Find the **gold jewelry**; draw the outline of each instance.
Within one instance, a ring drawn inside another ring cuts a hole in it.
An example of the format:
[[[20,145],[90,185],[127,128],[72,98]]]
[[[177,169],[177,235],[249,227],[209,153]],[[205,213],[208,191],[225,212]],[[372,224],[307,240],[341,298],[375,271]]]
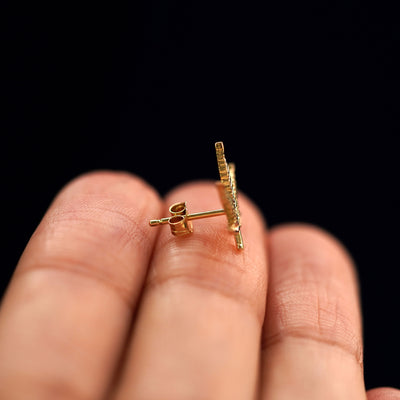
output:
[[[156,226],[162,224],[169,224],[171,229],[171,233],[177,236],[181,236],[189,234],[193,232],[192,220],[217,216],[226,215],[228,223],[228,228],[234,235],[236,246],[239,250],[244,248],[243,240],[240,229],[241,225],[240,220],[240,214],[238,206],[236,181],[235,174],[235,165],[232,163],[227,164],[224,152],[224,147],[222,142],[216,142],[215,145],[218,168],[220,177],[220,181],[216,182],[217,187],[223,208],[215,210],[200,212],[189,214],[185,202],[176,203],[170,206],[169,211],[172,216],[150,221],[150,226]]]

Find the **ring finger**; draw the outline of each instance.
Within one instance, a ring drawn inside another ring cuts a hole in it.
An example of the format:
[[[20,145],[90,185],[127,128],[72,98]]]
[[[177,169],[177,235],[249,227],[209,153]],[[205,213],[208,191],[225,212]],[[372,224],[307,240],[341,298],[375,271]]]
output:
[[[366,398],[363,381],[361,323],[357,283],[352,262],[341,245],[329,235],[319,229],[303,225],[287,225],[272,230],[269,237],[270,269],[266,315],[263,334],[262,369],[262,399],[343,399],[360,400]]]

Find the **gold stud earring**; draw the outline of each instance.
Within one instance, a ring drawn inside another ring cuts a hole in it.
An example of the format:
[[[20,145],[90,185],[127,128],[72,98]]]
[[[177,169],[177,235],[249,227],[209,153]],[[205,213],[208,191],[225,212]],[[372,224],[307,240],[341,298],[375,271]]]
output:
[[[162,224],[169,224],[171,229],[171,233],[177,236],[181,236],[189,234],[193,232],[193,227],[192,220],[213,217],[222,215],[226,215],[228,224],[229,231],[233,233],[237,249],[243,249],[244,246],[240,228],[241,227],[237,196],[237,190],[235,174],[235,167],[233,163],[227,163],[224,153],[224,147],[222,142],[216,142],[215,147],[220,180],[216,184],[223,208],[215,210],[200,212],[189,214],[185,202],[176,203],[170,206],[169,211],[172,216],[150,221],[150,226],[156,226]]]

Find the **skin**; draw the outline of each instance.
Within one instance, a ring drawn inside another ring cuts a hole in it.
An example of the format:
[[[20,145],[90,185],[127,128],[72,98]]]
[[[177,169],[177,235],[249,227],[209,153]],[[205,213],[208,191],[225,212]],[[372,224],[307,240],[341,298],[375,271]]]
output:
[[[185,199],[192,212],[213,209],[220,203],[213,183],[206,182],[185,184],[169,193],[164,200],[143,180],[127,173],[95,172],[78,177],[59,193],[31,238],[19,262],[0,309],[0,399],[60,400],[127,399],[159,400],[264,399],[272,400],[307,399],[391,400],[400,399],[400,390],[379,387],[366,393],[363,378],[362,334],[357,277],[351,257],[336,239],[319,228],[302,224],[287,224],[268,230],[261,214],[255,205],[241,193],[240,199],[245,249],[239,253],[235,248],[223,217],[195,221],[193,235],[178,238],[171,235],[168,227],[149,228],[148,220],[166,215],[169,204]]]

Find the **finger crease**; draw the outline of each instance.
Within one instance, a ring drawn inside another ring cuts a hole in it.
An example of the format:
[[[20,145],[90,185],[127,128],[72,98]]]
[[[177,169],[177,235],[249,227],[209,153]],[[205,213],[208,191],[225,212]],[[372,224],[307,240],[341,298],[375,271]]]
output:
[[[17,275],[33,273],[42,270],[50,270],[79,277],[80,279],[84,278],[98,283],[116,294],[116,297],[120,299],[129,309],[133,309],[134,305],[134,301],[132,298],[132,292],[121,285],[115,283],[108,277],[100,273],[96,273],[91,265],[80,260],[79,263],[68,262],[74,260],[64,260],[67,261],[65,265],[58,263],[57,265],[49,262],[37,264],[33,264],[28,267],[21,270],[17,269],[15,274]]]
[[[343,341],[332,339],[317,333],[307,332],[297,329],[291,330],[285,330],[285,333],[281,332],[262,338],[261,346],[261,350],[265,351],[269,348],[278,344],[282,343],[285,339],[290,338],[302,339],[330,346],[339,349],[354,358],[357,363],[362,367],[363,363],[363,357],[362,346],[360,342],[355,338],[352,342],[347,344]]]
[[[264,315],[264,310],[258,310],[262,307],[259,307],[256,300],[258,297],[253,291],[251,296],[244,295],[240,290],[237,290],[222,280],[214,281],[210,279],[199,277],[198,275],[192,276],[187,273],[175,272],[177,273],[170,273],[162,277],[159,277],[148,280],[145,286],[145,290],[153,290],[165,285],[178,282],[182,282],[197,288],[215,293],[238,304],[243,305],[253,314],[260,323],[260,327],[262,326]]]

